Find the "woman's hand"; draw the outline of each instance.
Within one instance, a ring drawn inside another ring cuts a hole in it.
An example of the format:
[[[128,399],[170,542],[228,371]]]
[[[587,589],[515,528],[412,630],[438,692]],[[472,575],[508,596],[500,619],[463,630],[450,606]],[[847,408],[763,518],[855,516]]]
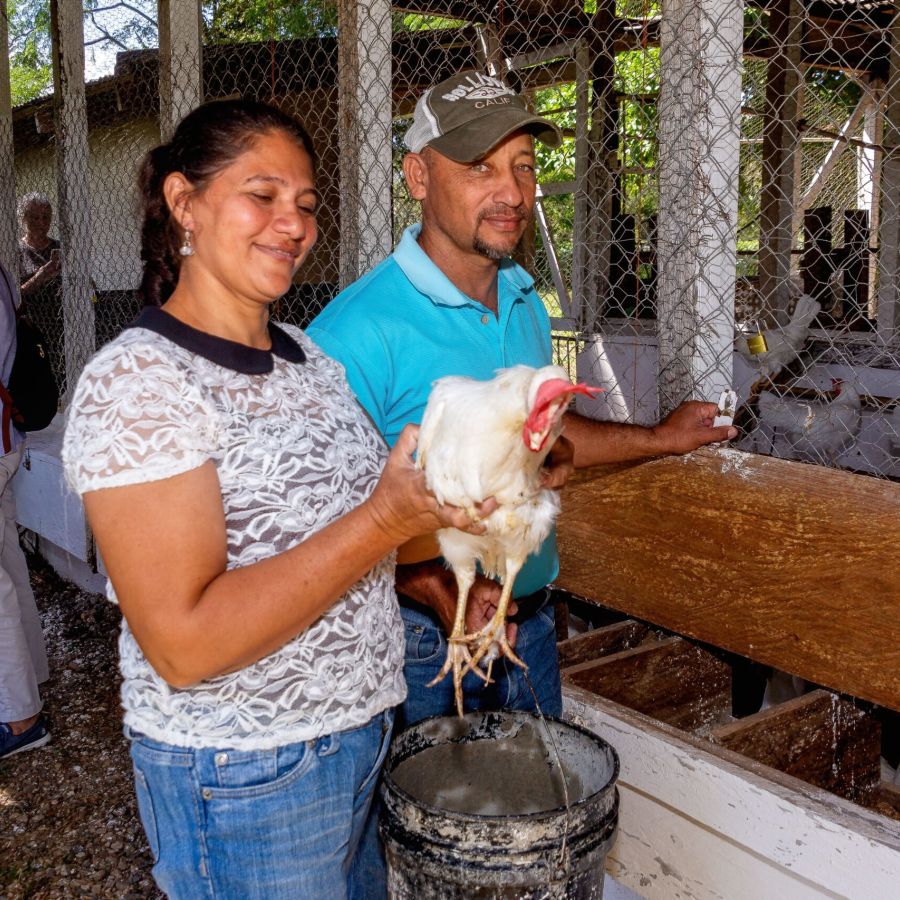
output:
[[[53,254],[48,262],[36,270],[30,279],[22,285],[21,291],[23,294],[30,292],[39,288],[46,284],[59,274],[61,269],[61,263],[58,254]]]
[[[454,527],[476,535],[485,531],[480,521],[497,508],[496,500],[490,498],[478,504],[471,510],[440,504],[426,486],[424,472],[416,467],[413,455],[418,437],[419,425],[406,425],[387,461],[379,483],[367,503],[380,528],[399,545],[414,537],[432,533],[441,528]]]

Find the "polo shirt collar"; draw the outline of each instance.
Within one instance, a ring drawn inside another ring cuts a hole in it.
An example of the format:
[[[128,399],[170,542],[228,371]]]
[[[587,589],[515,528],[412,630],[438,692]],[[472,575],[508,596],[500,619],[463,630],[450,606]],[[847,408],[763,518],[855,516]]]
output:
[[[203,332],[190,326],[158,307],[145,307],[129,327],[144,328],[157,333],[190,352],[231,370],[248,375],[267,374],[273,371],[275,356],[292,363],[305,363],[306,356],[301,346],[288,334],[270,321],[267,326],[272,343],[271,350],[263,350]]]
[[[435,303],[448,306],[457,306],[471,305],[477,302],[459,290],[422,249],[417,242],[422,226],[418,223],[407,227],[393,253],[393,258],[413,286]],[[532,289],[534,282],[530,275],[510,258],[505,258],[500,262],[498,293],[502,298],[505,287],[517,293],[523,294]]]

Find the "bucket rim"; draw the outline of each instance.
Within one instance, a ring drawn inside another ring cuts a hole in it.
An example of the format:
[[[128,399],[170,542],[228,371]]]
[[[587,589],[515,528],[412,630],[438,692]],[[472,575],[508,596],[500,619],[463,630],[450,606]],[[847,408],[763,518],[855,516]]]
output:
[[[547,818],[556,818],[562,813],[576,811],[594,798],[610,790],[615,794],[620,772],[619,756],[614,746],[599,735],[580,724],[568,721],[556,716],[538,714],[532,711],[502,708],[495,710],[475,710],[464,714],[463,718],[477,715],[486,716],[500,714],[510,714],[520,717],[529,717],[537,722],[553,722],[567,727],[600,744],[611,753],[612,769],[610,777],[603,787],[574,803],[532,813],[514,814],[486,814],[462,813],[434,806],[412,795],[397,785],[388,766],[393,761],[394,746],[404,735],[428,722],[449,718],[460,718],[454,714],[427,717],[405,728],[392,738],[391,745],[382,772],[383,790],[389,784],[392,793],[433,815],[443,816],[449,819],[469,822],[476,820],[518,822],[535,822]]]

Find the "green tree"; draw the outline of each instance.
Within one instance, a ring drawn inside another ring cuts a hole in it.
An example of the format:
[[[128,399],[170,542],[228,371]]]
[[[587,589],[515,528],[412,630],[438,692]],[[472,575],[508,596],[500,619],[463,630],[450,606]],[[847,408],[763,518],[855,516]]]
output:
[[[49,29],[50,19],[49,0],[7,0],[8,31],[11,89],[13,106],[19,105],[48,92],[52,84]]]

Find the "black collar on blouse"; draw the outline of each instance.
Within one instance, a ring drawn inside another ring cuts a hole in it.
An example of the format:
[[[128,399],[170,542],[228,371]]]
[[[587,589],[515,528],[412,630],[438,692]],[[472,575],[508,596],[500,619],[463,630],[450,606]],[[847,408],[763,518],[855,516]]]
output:
[[[203,332],[188,325],[158,307],[145,307],[128,328],[145,328],[161,335],[181,347],[217,364],[241,373],[250,375],[270,373],[274,367],[273,355],[292,363],[304,363],[307,357],[300,345],[284,331],[270,321],[267,325],[272,344],[271,350],[263,350]]]

